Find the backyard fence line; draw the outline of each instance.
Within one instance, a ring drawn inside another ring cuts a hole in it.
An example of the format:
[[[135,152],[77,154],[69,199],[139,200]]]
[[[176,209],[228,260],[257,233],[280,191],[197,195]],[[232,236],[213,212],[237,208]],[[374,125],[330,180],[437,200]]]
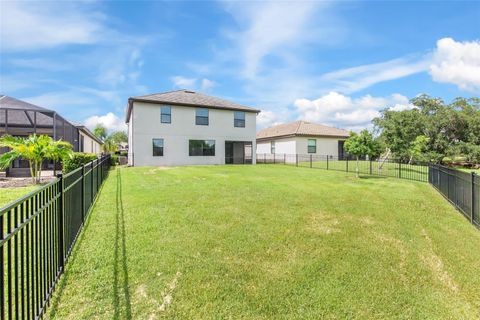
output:
[[[59,174],[55,180],[10,204],[0,209],[0,282],[1,286],[0,307],[0,319],[36,319],[42,317],[74,246],[76,240],[84,224],[101,186],[107,177],[111,161],[109,156],[105,156],[91,162],[65,175]]]
[[[438,165],[429,165],[429,183],[436,189],[451,203],[474,225],[478,228],[480,228],[480,176],[479,176],[473,172],[469,173]]]
[[[257,154],[256,163],[266,163],[292,165],[300,167],[306,167],[320,169],[331,170],[355,173],[357,165],[356,159],[349,156],[340,157],[329,155],[307,154],[265,154]],[[393,159],[379,160],[367,160],[364,158],[359,160],[358,167],[360,174],[364,174],[391,177],[424,182],[428,182],[428,164],[419,162],[409,163]]]

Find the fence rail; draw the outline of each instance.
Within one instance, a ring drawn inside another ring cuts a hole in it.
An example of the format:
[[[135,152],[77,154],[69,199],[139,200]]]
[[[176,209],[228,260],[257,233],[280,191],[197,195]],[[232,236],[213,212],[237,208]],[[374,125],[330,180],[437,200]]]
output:
[[[36,319],[42,316],[74,245],[77,237],[80,232],[103,182],[107,176],[110,165],[110,157],[106,156],[98,160],[95,160],[70,173],[63,175],[58,175],[57,179],[8,205],[0,210],[0,282],[1,286],[0,307],[0,319]]]
[[[332,170],[356,173],[357,161],[351,158],[343,157],[339,158],[335,156],[327,155],[307,154],[257,154],[256,163],[263,163],[294,165],[300,167],[307,167],[319,169]],[[359,174],[365,174],[392,177],[417,181],[428,182],[428,164],[424,163],[407,163],[390,159],[385,160],[359,160],[358,164]]]
[[[438,191],[460,211],[471,223],[480,228],[480,177],[474,173],[469,173],[460,171],[440,165],[430,165],[429,170],[429,183],[435,187]]]

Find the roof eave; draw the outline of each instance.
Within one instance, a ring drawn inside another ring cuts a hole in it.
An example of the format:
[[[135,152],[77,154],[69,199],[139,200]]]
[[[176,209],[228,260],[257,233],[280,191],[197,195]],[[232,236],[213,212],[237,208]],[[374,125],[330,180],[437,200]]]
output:
[[[133,107],[133,102],[142,102],[156,104],[163,104],[180,106],[195,107],[202,107],[221,110],[226,110],[241,111],[255,113],[259,113],[262,111],[257,109],[245,107],[246,108],[238,107],[240,108],[228,107],[222,107],[207,105],[203,105],[187,103],[173,102],[158,100],[146,99],[131,97],[129,100],[129,104],[128,108],[127,113],[126,123],[128,123],[132,107]]]

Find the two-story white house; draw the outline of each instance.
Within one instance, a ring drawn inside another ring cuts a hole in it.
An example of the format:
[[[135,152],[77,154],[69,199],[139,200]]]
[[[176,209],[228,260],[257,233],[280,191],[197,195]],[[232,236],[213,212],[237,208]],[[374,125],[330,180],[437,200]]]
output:
[[[237,164],[254,164],[256,160],[256,116],[260,111],[256,109],[244,106],[222,99],[187,90],[178,90],[163,93],[153,94],[129,98],[126,115],[126,122],[128,126],[129,149],[128,154],[128,164],[132,166],[167,166],[190,165]]]

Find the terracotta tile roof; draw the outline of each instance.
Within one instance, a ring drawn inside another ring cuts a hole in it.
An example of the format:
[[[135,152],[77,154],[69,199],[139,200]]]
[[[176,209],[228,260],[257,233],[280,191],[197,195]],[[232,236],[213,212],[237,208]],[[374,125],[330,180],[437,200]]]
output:
[[[349,131],[332,127],[319,124],[312,123],[301,120],[293,122],[278,125],[268,128],[262,130],[257,133],[256,138],[259,139],[264,139],[277,137],[290,136],[329,136],[346,138],[349,137],[350,133]]]
[[[233,110],[258,113],[260,110],[238,104],[230,101],[196,92],[183,89],[174,91],[147,95],[134,97],[129,98],[128,107],[127,105],[126,122],[128,123],[130,116],[131,110],[133,106],[133,102],[145,102],[165,104],[179,105],[197,107],[206,107],[220,109]]]

